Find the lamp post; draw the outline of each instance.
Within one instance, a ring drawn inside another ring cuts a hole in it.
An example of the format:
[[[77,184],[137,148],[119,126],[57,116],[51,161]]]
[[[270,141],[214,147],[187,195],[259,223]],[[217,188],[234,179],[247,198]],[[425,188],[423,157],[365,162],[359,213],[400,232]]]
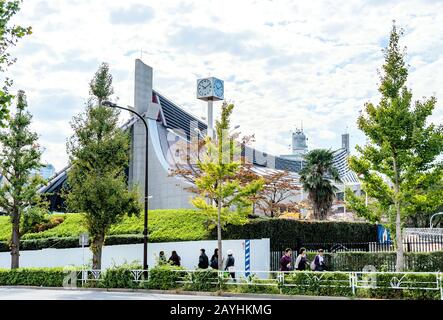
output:
[[[114,108],[116,108],[128,111],[136,115],[140,119],[141,119],[144,125],[146,134],[146,143],[145,166],[145,179],[144,202],[144,218],[143,241],[144,245],[143,250],[143,270],[147,270],[148,266],[147,259],[148,253],[147,255],[148,232],[148,197],[149,199],[148,190],[148,125],[144,117],[132,109],[120,106],[108,100],[103,101],[102,105]]]

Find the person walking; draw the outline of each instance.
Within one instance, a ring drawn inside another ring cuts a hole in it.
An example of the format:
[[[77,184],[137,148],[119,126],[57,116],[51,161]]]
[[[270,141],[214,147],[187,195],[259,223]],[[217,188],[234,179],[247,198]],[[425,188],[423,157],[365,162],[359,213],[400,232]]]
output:
[[[175,266],[180,266],[181,264],[181,259],[180,257],[175,250],[173,251],[172,251],[171,255],[168,261],[170,265]]]
[[[208,257],[205,253],[205,249],[201,249],[200,252],[198,267],[198,268],[203,269],[207,269],[209,265],[209,261]]]
[[[218,249],[217,247],[214,251],[214,253],[211,258],[210,261],[210,265],[212,269],[216,269],[217,271],[218,267]]]
[[[323,249],[319,249],[317,254],[314,260],[311,264],[313,264],[314,270],[315,271],[324,271],[326,268],[323,255],[324,255],[324,251]],[[312,270],[312,265],[311,268]]]
[[[158,264],[161,265],[165,265],[167,262],[166,257],[164,251],[160,251],[159,254]]]
[[[226,262],[225,270],[229,272],[230,276],[233,278],[234,282],[236,281],[235,276],[235,261],[232,250],[228,250],[227,252],[228,256]]]
[[[296,259],[295,264],[294,266],[296,270],[302,271],[306,270],[306,267],[308,263],[306,253],[306,249],[301,247],[300,252]]]
[[[280,260],[280,271],[284,271],[284,272],[292,270],[291,266],[292,258],[291,259],[292,254],[292,250],[290,248],[286,248],[284,253]]]

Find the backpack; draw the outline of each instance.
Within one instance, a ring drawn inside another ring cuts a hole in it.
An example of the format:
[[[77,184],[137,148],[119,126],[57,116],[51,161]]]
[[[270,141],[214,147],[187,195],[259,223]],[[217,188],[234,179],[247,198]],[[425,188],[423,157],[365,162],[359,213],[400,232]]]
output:
[[[315,263],[315,259],[314,258],[310,264],[310,267],[312,271],[315,271],[316,267]]]

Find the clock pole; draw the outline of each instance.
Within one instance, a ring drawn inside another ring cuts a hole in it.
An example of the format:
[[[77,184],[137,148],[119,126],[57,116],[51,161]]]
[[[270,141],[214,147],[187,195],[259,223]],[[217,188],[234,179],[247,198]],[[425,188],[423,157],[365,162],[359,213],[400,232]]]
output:
[[[213,129],[213,102],[212,100],[208,100],[208,124],[207,135],[212,139],[214,138]]]

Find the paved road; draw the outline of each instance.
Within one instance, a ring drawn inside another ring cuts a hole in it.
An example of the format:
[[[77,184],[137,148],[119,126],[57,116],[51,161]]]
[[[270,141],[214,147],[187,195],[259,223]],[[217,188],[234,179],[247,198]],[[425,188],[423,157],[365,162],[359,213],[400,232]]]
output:
[[[52,289],[38,288],[0,287],[0,301],[3,300],[240,300],[262,300],[281,299],[306,300],[348,300],[349,298],[342,297],[298,296],[288,296],[284,297],[275,295],[235,296],[228,297],[224,296],[216,296],[192,294],[181,294],[161,293],[145,291],[132,292],[74,289],[61,289],[56,288]]]
[[[144,292],[112,292],[92,290],[79,290],[57,289],[43,289],[21,288],[0,288],[0,300],[224,300],[228,299],[232,300],[245,299],[260,299],[258,298],[229,297],[209,296],[190,295],[178,294],[168,294]],[[264,297],[262,299],[268,299],[270,298]]]

